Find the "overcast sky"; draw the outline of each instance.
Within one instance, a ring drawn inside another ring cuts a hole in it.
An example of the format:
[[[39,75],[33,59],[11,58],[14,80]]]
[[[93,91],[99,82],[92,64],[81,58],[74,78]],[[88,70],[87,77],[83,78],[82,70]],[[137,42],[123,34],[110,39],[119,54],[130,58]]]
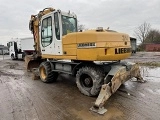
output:
[[[28,26],[30,18],[30,15],[35,14],[36,14],[41,10],[47,7],[52,7],[56,9],[60,9],[63,11],[69,11],[74,12],[77,16],[78,20],[80,24],[84,24],[86,28],[91,29],[96,28],[101,26],[105,28],[109,28],[117,31],[120,32],[128,33],[130,36],[134,36],[134,31],[136,27],[145,22],[150,23],[152,28],[155,28],[160,30],[160,13],[159,15],[160,7],[160,0],[0,0],[0,44],[5,44],[12,38],[21,38],[28,37],[32,36]]]

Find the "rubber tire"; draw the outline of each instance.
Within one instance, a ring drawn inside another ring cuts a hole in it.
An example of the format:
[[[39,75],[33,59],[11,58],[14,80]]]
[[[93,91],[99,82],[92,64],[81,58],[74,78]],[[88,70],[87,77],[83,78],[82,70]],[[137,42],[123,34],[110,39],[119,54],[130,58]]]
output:
[[[15,60],[14,54],[12,54],[11,57],[12,60]]]
[[[99,93],[101,89],[101,87],[104,83],[104,75],[103,70],[102,70],[98,67],[87,66],[80,68],[76,75],[76,83],[78,88],[82,94],[89,96],[97,96]],[[91,88],[87,88],[81,84],[81,80],[80,79],[83,74],[87,74],[88,75],[92,78],[93,86]]]
[[[52,72],[51,66],[50,62],[46,61],[47,62],[42,62],[39,67],[39,70],[41,81],[45,83],[49,83],[56,82],[56,81],[58,77],[58,73],[56,72]],[[44,69],[45,71],[46,76],[44,79],[41,74],[41,69]]]
[[[25,60],[25,56],[28,54],[22,53],[22,54],[22,60]]]

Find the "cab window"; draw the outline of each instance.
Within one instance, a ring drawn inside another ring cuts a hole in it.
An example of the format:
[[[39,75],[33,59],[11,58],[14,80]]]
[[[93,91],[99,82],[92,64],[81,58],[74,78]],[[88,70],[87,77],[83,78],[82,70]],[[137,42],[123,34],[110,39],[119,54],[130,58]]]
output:
[[[71,17],[62,15],[62,27],[63,35],[65,35],[69,33],[76,32],[77,32],[77,22],[76,18]]]
[[[13,42],[10,42],[10,46],[13,46]]]
[[[60,40],[60,29],[59,22],[58,13],[56,13],[58,12],[54,13],[54,17],[55,29],[55,33],[57,40]]]
[[[42,23],[41,34],[42,38],[41,36],[41,42],[43,47],[45,47],[51,44],[52,42],[52,18],[50,17],[43,19]]]

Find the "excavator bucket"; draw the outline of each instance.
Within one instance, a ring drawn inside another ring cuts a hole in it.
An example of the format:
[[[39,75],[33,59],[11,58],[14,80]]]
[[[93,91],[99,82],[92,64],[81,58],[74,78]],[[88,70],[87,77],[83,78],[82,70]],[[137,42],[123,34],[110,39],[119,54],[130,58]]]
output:
[[[137,81],[142,82],[144,82],[143,78],[141,77],[139,65],[134,63],[129,63],[130,62],[126,63],[122,63],[115,65],[110,66],[112,67],[108,74],[107,75],[104,80],[107,81],[105,80],[109,81],[107,80],[111,81],[106,84],[102,85],[101,90],[98,97],[95,102],[93,107],[90,108],[90,110],[95,112],[99,114],[103,114],[108,110],[104,108],[104,105],[111,95],[114,94],[121,85],[122,84],[128,80],[134,77],[137,78]]]
[[[31,55],[26,55],[25,58],[25,64],[27,71],[32,71],[33,68],[38,68],[40,64],[44,61],[46,60],[42,59],[33,59],[35,58]]]

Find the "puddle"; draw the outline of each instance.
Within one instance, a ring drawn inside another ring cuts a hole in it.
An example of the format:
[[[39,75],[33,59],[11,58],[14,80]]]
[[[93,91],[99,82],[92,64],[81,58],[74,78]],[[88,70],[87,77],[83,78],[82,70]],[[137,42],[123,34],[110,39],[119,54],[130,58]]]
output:
[[[143,78],[149,81],[156,82],[160,82],[160,67],[141,67],[141,73]]]
[[[106,113],[104,115],[100,115],[91,111],[86,110],[88,109],[83,109],[78,111],[74,109],[69,109],[69,110],[72,114],[76,115],[76,119],[81,120],[122,120],[124,119],[124,115],[122,111],[115,107],[112,107],[108,108]]]
[[[152,94],[156,95],[160,95],[160,89],[156,89],[152,90],[153,89],[146,88],[147,91]]]

